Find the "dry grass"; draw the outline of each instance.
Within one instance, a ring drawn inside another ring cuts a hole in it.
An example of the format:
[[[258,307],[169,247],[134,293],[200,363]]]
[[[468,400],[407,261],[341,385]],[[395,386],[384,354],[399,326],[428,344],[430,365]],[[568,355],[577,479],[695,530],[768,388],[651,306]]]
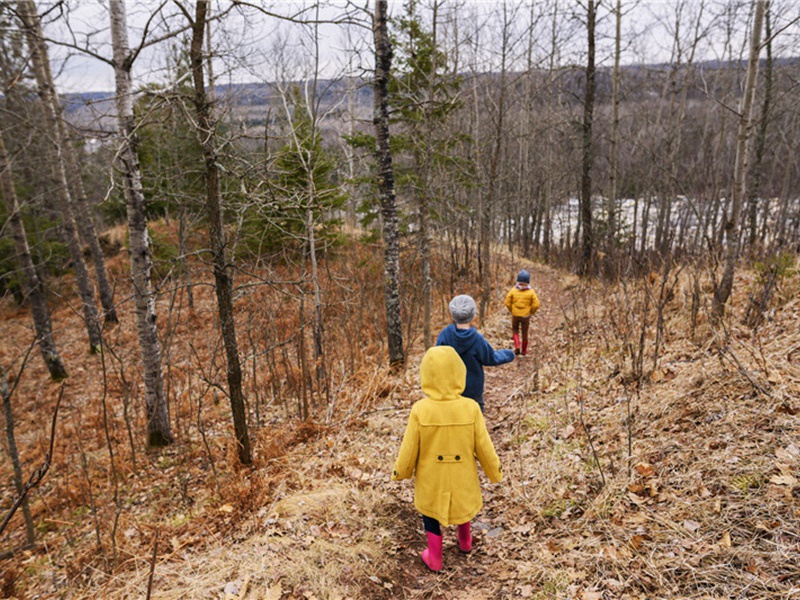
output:
[[[78,409],[96,400],[74,389],[70,397],[72,418],[62,434],[57,472],[33,507],[38,522],[47,524],[46,547],[8,563],[2,589],[72,598],[141,598],[146,591],[154,528],[161,539],[154,576],[154,598],[225,598],[226,585],[231,598],[557,598],[587,600],[671,598],[799,598],[800,441],[797,424],[800,390],[799,276],[782,282],[768,318],[756,333],[742,324],[749,290],[756,284],[754,275],[740,272],[725,328],[710,326],[703,303],[694,327],[689,320],[694,283],[687,269],[664,307],[663,343],[654,366],[655,320],[652,303],[645,332],[643,386],[638,390],[626,342],[637,342],[647,284],[653,294],[658,280],[629,282],[628,289],[587,283],[538,265],[528,265],[543,305],[532,326],[532,356],[487,372],[487,422],[506,469],[505,482],[484,487],[484,509],[474,522],[475,550],[466,557],[456,550],[452,531],[445,531],[445,571],[431,575],[416,557],[425,542],[409,483],[387,480],[411,403],[419,397],[417,378],[420,344],[412,347],[407,372],[396,376],[370,358],[385,353],[378,338],[349,322],[341,339],[363,339],[343,355],[360,369],[337,371],[335,407],[319,407],[314,423],[298,423],[290,370],[273,389],[268,370],[256,374],[262,384],[262,426],[255,428],[256,468],[237,468],[223,397],[204,396],[196,362],[175,359],[170,368],[182,443],[158,456],[139,456],[139,471],[133,474],[118,402],[125,387],[114,379],[114,437],[126,503],[118,527],[118,564],[97,557],[76,436],[83,441],[96,497],[111,497],[100,417]],[[501,303],[507,281],[496,285],[492,310],[480,329],[495,347],[507,347],[510,325]],[[186,319],[176,318],[173,357],[185,358],[182,340],[207,322],[211,293],[199,288],[200,309]],[[219,378],[224,371],[202,329],[195,339],[205,378]],[[40,396],[27,387],[26,408],[45,411],[56,389],[43,384]],[[30,422],[21,428],[21,448],[41,448],[45,441]],[[242,313],[259,316],[253,307],[270,300],[259,291],[240,298]],[[198,397],[202,406],[211,457],[197,438]],[[280,311],[268,332],[273,336],[293,325]],[[134,347],[132,333],[121,328],[114,341],[122,348]],[[23,316],[8,312],[6,321],[21,336]],[[354,290],[376,282],[349,271]],[[500,265],[510,276],[520,264],[506,257]],[[100,509],[105,519],[113,515],[113,504]],[[214,461],[220,494],[209,469]],[[38,453],[26,451],[27,465]],[[108,522],[101,526],[107,544]],[[345,316],[352,307],[337,308]],[[444,308],[436,316],[444,324]]]

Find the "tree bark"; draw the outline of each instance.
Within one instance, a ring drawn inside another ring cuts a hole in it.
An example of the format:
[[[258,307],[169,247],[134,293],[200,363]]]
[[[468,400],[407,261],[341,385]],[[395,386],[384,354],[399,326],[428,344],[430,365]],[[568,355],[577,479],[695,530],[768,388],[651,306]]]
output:
[[[193,34],[191,43],[190,56],[195,93],[194,102],[198,120],[197,125],[205,163],[206,203],[209,221],[209,234],[214,267],[215,284],[220,324],[227,360],[227,381],[239,459],[242,464],[250,464],[252,460],[242,384],[242,376],[236,336],[232,292],[232,280],[226,258],[226,243],[223,222],[220,181],[216,150],[216,125],[213,121],[211,106],[206,93],[203,56],[204,34],[209,0],[197,0],[195,8],[195,17],[192,27]]]
[[[614,11],[615,21],[615,39],[614,62],[612,80],[612,122],[610,146],[610,167],[609,179],[610,187],[607,202],[607,250],[609,257],[609,263],[614,270],[618,269],[616,262],[616,212],[618,188],[618,165],[620,88],[621,26],[621,0],[617,0],[616,7]]]
[[[12,463],[14,484],[18,497],[22,497],[21,504],[25,525],[27,546],[32,546],[35,541],[35,531],[28,501],[25,494],[22,470],[14,429],[14,419],[11,401],[11,391],[9,390],[6,372],[0,368],[0,395],[2,399],[5,422],[5,430],[9,453]]]
[[[506,3],[503,3],[503,23],[501,51],[501,67],[499,87],[498,111],[492,151],[490,158],[487,190],[481,208],[481,224],[480,237],[481,241],[482,283],[483,290],[479,311],[481,322],[484,318],[491,298],[490,270],[493,210],[497,193],[500,165],[503,147],[503,131],[505,122],[506,102],[506,87],[508,51],[510,31],[510,25],[507,13]]]
[[[739,241],[738,228],[744,198],[746,194],[746,179],[750,133],[751,112],[757,77],[762,27],[767,0],[756,0],[754,13],[747,72],[744,91],[740,105],[734,173],[734,184],[731,210],[724,227],[726,246],[726,251],[723,274],[714,294],[713,301],[713,313],[716,318],[721,318],[732,290],[735,265],[739,251]]]
[[[373,17],[373,34],[375,50],[374,105],[373,122],[376,132],[376,161],[378,169],[378,186],[380,196],[384,246],[384,287],[389,364],[393,367],[400,367],[405,361],[402,336],[401,305],[399,288],[400,282],[399,238],[397,226],[397,213],[392,156],[390,146],[388,98],[388,83],[391,69],[392,51],[388,30],[387,0],[377,0]]]
[[[772,103],[773,73],[772,38],[769,4],[766,5],[764,19],[766,56],[764,78],[764,95],[755,143],[755,153],[752,174],[751,186],[748,195],[748,242],[751,252],[753,252],[758,238],[758,203],[763,171],[763,163],[766,147],[766,137]]]
[[[107,323],[118,323],[118,317],[113,298],[113,289],[109,279],[105,263],[105,258],[97,235],[80,172],[79,164],[76,158],[76,153],[68,144],[69,137],[65,121],[58,106],[60,136],[67,148],[64,154],[66,158],[69,181],[76,212],[78,231],[82,240],[89,248],[93,263],[95,267],[95,272],[101,303],[104,310],[104,318]]]
[[[33,319],[40,351],[53,381],[60,381],[68,376],[53,338],[51,318],[43,287],[36,271],[30,251],[13,180],[13,175],[2,135],[0,135],[0,188],[6,205],[9,227],[14,242],[18,265],[23,274],[25,295],[30,302]]]
[[[144,374],[148,447],[167,446],[173,442],[163,381],[161,351],[156,328],[155,297],[151,280],[152,263],[145,209],[145,202],[137,153],[138,137],[135,126],[131,73],[132,61],[128,46],[125,0],[110,0],[109,6],[116,88],[116,103],[120,144],[116,165],[122,176],[126,205],[129,235],[131,272],[137,319],[137,330]]]
[[[26,40],[29,48],[31,62],[43,108],[44,124],[46,130],[47,158],[51,163],[55,188],[53,198],[55,211],[61,215],[64,229],[64,235],[75,271],[77,285],[82,304],[83,314],[90,344],[90,353],[101,351],[102,338],[93,288],[82,252],[74,210],[73,201],[70,194],[65,161],[65,149],[59,125],[58,104],[40,20],[34,2],[30,0],[21,0],[18,4],[18,13],[24,27]]]
[[[580,222],[582,233],[582,245],[578,271],[581,276],[588,275],[592,271],[593,249],[592,208],[591,202],[593,153],[592,134],[593,116],[596,84],[595,57],[595,36],[596,14],[594,0],[588,0],[587,7],[587,48],[586,87],[585,91],[582,130],[582,162],[580,208]]]

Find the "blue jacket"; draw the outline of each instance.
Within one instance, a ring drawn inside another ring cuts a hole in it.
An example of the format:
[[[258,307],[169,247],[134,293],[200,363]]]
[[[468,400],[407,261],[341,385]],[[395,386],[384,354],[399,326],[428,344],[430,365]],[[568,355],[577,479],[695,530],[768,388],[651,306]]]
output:
[[[463,361],[467,369],[466,386],[462,395],[476,401],[483,411],[484,372],[482,367],[500,365],[513,361],[515,356],[512,350],[501,350],[495,351],[480,333],[473,327],[466,329],[458,329],[454,324],[450,324],[441,331],[436,342],[437,346],[445,345],[452,346],[457,352]]]

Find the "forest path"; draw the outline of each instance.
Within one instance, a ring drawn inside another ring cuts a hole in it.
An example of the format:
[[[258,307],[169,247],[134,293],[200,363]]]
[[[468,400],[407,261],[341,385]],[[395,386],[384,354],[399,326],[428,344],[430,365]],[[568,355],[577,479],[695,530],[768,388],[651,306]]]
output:
[[[485,399],[487,424],[507,477],[499,484],[491,485],[482,474],[484,507],[473,522],[474,549],[466,556],[457,549],[454,526],[444,529],[444,569],[438,573],[431,573],[417,556],[425,544],[420,518],[414,514],[412,523],[402,519],[397,525],[405,550],[398,553],[398,568],[405,598],[489,599],[533,596],[535,587],[519,579],[519,567],[531,561],[536,553],[532,547],[552,545],[546,537],[532,538],[540,507],[526,501],[528,485],[536,482],[525,475],[525,462],[532,458],[520,455],[517,439],[526,420],[546,422],[545,411],[535,408],[545,400],[542,384],[547,385],[548,367],[555,351],[555,333],[563,321],[566,296],[559,273],[546,267],[526,261],[508,259],[507,271],[514,274],[520,267],[531,271],[531,283],[541,302],[541,307],[531,321],[529,334],[530,344],[527,357],[518,357],[510,364],[486,369]],[[503,305],[506,288],[494,291],[493,310],[479,329],[495,349],[511,347],[511,319]],[[402,431],[408,411],[393,415],[400,422],[392,428]],[[405,496],[410,503],[412,486],[405,482]],[[385,451],[390,455],[397,450],[390,445]]]
[[[255,487],[269,487],[270,504],[253,507],[244,520],[232,504],[196,508],[197,513],[226,523],[227,536],[198,532],[192,537],[172,538],[154,568],[153,599],[216,598],[227,600],[422,598],[481,599],[532,597],[546,587],[529,568],[554,542],[556,531],[543,528],[542,503],[536,474],[542,469],[537,456],[547,427],[531,429],[531,423],[548,423],[553,404],[541,388],[558,379],[556,347],[563,315],[563,274],[531,262],[503,258],[503,270],[508,273],[508,285],[495,288],[489,314],[479,329],[495,349],[512,348],[510,318],[503,302],[515,274],[522,267],[528,269],[542,306],[531,321],[529,354],[506,365],[486,369],[486,419],[495,446],[504,466],[504,481],[491,485],[482,473],[484,507],[473,522],[474,548],[467,556],[457,550],[454,527],[445,529],[444,568],[439,574],[429,571],[418,556],[426,543],[421,519],[413,507],[413,485],[410,481],[392,482],[389,477],[413,402],[420,398],[419,367],[423,351],[414,351],[403,374],[386,379],[378,372],[374,381],[361,382],[359,392],[369,398],[360,414],[356,406],[340,424],[277,424],[264,433],[259,467],[249,475],[249,482],[236,491],[244,505]],[[149,557],[140,557],[137,573],[116,581],[106,598],[143,598],[147,589]]]

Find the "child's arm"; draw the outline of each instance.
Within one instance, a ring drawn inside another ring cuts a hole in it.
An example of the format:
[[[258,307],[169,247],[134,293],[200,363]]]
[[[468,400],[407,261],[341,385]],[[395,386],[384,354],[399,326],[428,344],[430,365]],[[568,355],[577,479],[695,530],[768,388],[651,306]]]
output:
[[[531,305],[530,314],[532,315],[537,312],[540,306],[540,302],[537,295],[535,291],[531,288],[532,295],[531,298]]]
[[[502,468],[500,464],[500,460],[496,452],[488,432],[482,412],[478,409],[475,425],[475,447],[476,455],[484,471],[491,482],[496,483],[502,479]]]
[[[417,462],[419,451],[419,423],[416,410],[412,408],[407,426],[391,478],[393,480],[408,479],[413,475]]]
[[[513,300],[514,288],[511,288],[507,294],[505,300],[505,304],[508,310],[511,311],[512,309]]]
[[[477,352],[477,357],[480,363],[484,366],[496,366],[510,362],[514,360],[515,356],[514,352],[511,350],[499,350],[495,351],[485,338],[479,344],[480,346]]]

